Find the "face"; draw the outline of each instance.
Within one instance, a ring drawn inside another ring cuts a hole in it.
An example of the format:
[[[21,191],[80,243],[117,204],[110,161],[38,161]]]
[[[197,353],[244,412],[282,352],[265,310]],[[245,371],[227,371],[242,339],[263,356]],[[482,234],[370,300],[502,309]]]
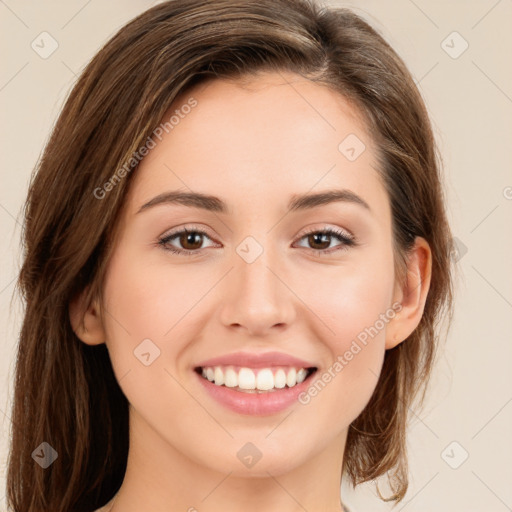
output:
[[[146,449],[170,453],[214,470],[252,476],[281,474],[314,459],[334,446],[343,446],[349,424],[361,413],[375,388],[394,320],[395,282],[390,203],[376,169],[376,150],[356,110],[340,95],[294,74],[261,74],[244,85],[217,80],[196,87],[176,100],[164,122],[178,109],[178,118],[136,169],[120,220],[118,235],[104,286],[102,319],[106,343],[118,381],[129,402],[134,441],[147,444]],[[183,107],[191,97],[198,103],[192,108]],[[261,459],[251,467],[250,457]]]

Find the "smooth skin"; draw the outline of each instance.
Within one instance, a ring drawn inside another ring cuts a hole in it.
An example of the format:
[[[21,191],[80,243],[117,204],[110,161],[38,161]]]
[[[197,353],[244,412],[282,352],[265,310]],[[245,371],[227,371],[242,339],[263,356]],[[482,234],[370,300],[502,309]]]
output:
[[[120,219],[114,251],[103,288],[104,310],[98,300],[86,305],[81,294],[69,307],[74,330],[86,345],[106,343],[118,381],[130,404],[130,443],[126,476],[117,497],[101,510],[116,512],[221,511],[341,511],[340,475],[348,426],[363,411],[375,388],[385,352],[405,340],[420,323],[431,278],[431,251],[425,240],[418,238],[408,260],[407,279],[400,285],[394,270],[391,209],[388,196],[377,172],[375,147],[356,109],[337,93],[295,74],[265,72],[243,83],[217,80],[201,84],[176,99],[169,113],[193,96],[199,104],[153,148],[136,170]],[[258,417],[232,412],[209,397],[192,369],[202,360],[238,351],[259,352],[280,351],[315,363],[321,376],[365,328],[371,326],[398,301],[402,308],[306,406],[298,402],[281,413]],[[214,195],[228,204],[227,213],[213,212],[181,204],[163,203],[138,212],[141,206],[162,193],[176,190]],[[353,201],[340,201],[286,213],[291,196],[336,190],[349,190],[368,203],[369,209]],[[174,254],[168,247],[192,251],[176,237],[164,247],[157,242],[166,235],[184,228],[205,230],[207,234],[192,246],[193,256]],[[358,243],[348,247],[333,236],[321,245],[305,235],[312,228],[320,231],[331,228],[347,231]],[[337,147],[348,134],[355,134],[367,148],[355,161],[350,161]],[[138,345],[148,337],[160,349],[160,356],[146,367],[133,354]],[[235,249],[250,235],[264,250],[253,263],[247,263]],[[253,443],[263,456],[252,468],[247,468],[236,455],[247,442]]]

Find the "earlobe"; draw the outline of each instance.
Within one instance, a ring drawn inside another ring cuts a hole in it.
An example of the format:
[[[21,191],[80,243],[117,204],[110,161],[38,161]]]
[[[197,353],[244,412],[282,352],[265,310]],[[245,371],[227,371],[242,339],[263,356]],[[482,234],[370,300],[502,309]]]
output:
[[[75,333],[80,340],[89,345],[97,345],[105,342],[105,333],[100,309],[99,300],[94,299],[88,304],[86,304],[88,293],[88,287],[70,301],[69,306],[69,315],[72,328]]]
[[[393,348],[410,336],[419,324],[422,317],[431,281],[432,257],[430,247],[426,240],[421,237],[417,237],[414,245],[407,257],[407,273],[403,284],[397,287],[395,295],[395,301],[401,303],[401,309],[395,316],[388,326],[386,334],[386,349]]]

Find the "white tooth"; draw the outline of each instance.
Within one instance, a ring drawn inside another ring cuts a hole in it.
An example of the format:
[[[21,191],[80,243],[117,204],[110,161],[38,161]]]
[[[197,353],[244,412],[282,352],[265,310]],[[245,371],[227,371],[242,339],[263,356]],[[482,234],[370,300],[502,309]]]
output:
[[[285,387],[287,378],[286,379],[286,374],[283,369],[279,369],[276,373],[274,377],[274,387],[280,389]]]
[[[300,383],[304,381],[307,375],[307,370],[303,368],[301,368],[297,373],[296,379],[297,383]]]
[[[263,369],[258,372],[256,383],[256,388],[260,390],[269,390],[274,388],[274,377],[272,371],[269,369]]]
[[[248,390],[255,389],[256,385],[256,380],[254,372],[248,368],[240,368],[238,376],[238,384],[239,388]]]
[[[297,373],[295,368],[291,368],[288,372],[287,374],[287,378],[286,380],[288,387],[292,387],[296,385],[297,381],[296,380],[296,375]]]
[[[224,384],[224,376],[223,372],[221,368],[217,366],[214,370],[214,380],[216,385],[220,385],[219,386]]]
[[[202,375],[205,379],[207,377],[207,373],[205,368],[202,368]]]
[[[238,375],[233,368],[228,368],[225,372],[225,381],[224,383],[226,387],[237,387],[238,385]]]
[[[214,372],[213,368],[209,367],[206,370],[206,378],[210,381],[214,381]]]

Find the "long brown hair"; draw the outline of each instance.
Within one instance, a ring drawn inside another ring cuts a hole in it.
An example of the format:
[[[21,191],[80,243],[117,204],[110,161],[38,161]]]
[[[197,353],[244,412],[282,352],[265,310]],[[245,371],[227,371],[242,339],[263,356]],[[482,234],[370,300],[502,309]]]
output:
[[[382,373],[371,400],[349,429],[343,468],[354,485],[388,474],[393,494],[389,499],[400,501],[408,488],[405,434],[409,408],[418,396],[423,400],[439,338],[438,320],[451,317],[452,285],[450,266],[451,235],[446,217],[437,152],[427,112],[420,95],[404,63],[376,31],[350,10],[323,7],[310,0],[176,0],[157,5],[125,25],[97,54],[82,73],[65,104],[32,178],[26,204],[23,235],[24,260],[16,287],[26,305],[17,354],[12,422],[12,440],[7,473],[8,503],[15,512],[89,512],[108,502],[120,487],[126,467],[128,444],[128,403],[115,378],[105,345],[89,346],[79,341],[70,324],[68,305],[78,292],[87,289],[89,298],[101,297],[102,283],[113,245],[112,234],[138,160],[133,157],[152,133],[175,98],[197,82],[218,77],[240,79],[259,71],[292,71],[338,92],[357,106],[378,146],[381,173],[391,204],[397,270],[403,276],[403,260],[417,235],[426,239],[432,250],[432,280],[421,323],[409,338],[386,353]],[[57,451],[58,457],[46,471],[31,456],[44,441]]]

